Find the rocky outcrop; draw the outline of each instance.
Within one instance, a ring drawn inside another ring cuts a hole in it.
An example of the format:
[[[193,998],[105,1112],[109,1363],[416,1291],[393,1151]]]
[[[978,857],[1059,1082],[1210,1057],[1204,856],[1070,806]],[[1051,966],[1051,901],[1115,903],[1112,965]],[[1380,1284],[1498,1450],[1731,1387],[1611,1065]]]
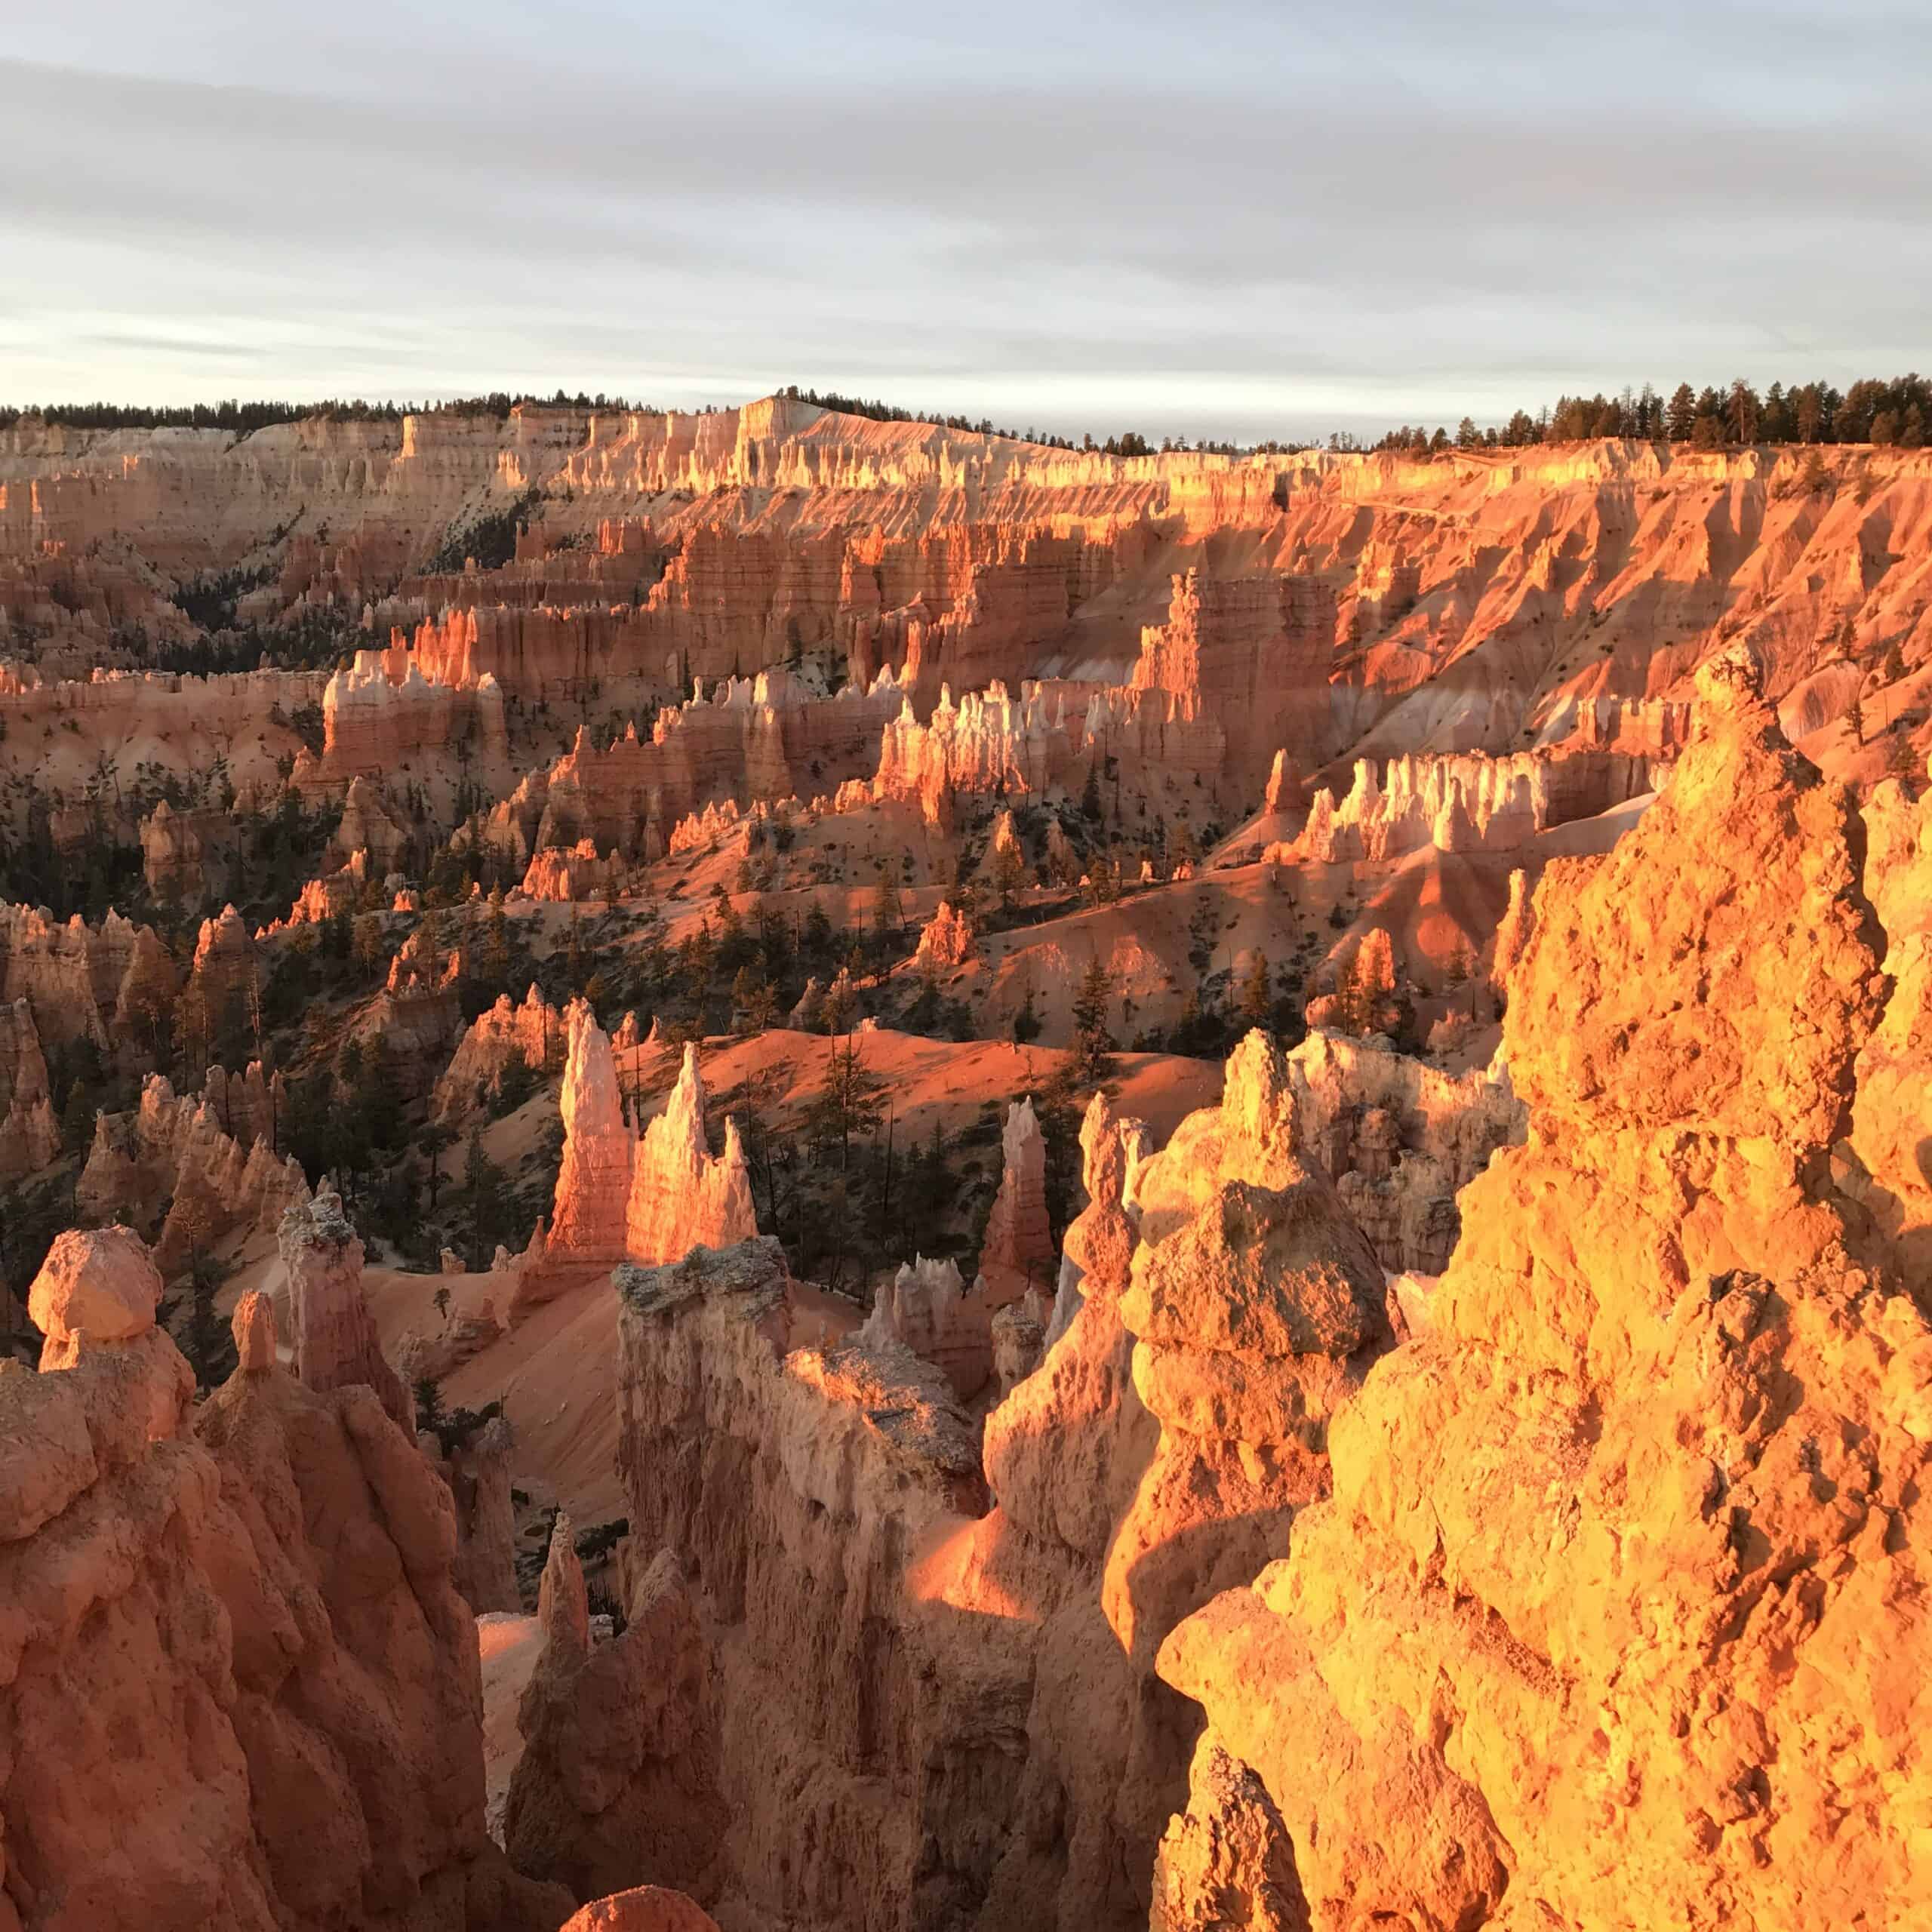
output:
[[[1214,1589],[1249,1577],[1284,1544],[1299,1511],[1326,1494],[1328,1426],[1389,1342],[1382,1269],[1324,1174],[1294,1152],[1294,1088],[1278,1048],[1257,1032],[1230,1057],[1221,1107],[1189,1117],[1139,1177],[1140,1237],[1118,1318],[1134,1340],[1132,1374],[1142,1401],[1162,1425],[1158,1451],[1110,1546],[1102,1597],[1111,1625],[1139,1663],[1149,1668],[1161,1639]]]
[[[1391,1035],[1401,1026],[1402,1011],[1398,998],[1398,978],[1392,937],[1386,927],[1374,926],[1366,933],[1334,974],[1333,990],[1316,995],[1308,1001],[1305,1010],[1306,1023],[1312,1029],[1331,1029],[1357,1035]]]
[[[1515,869],[1510,874],[1509,904],[1497,931],[1488,977],[1494,989],[1501,993],[1527,946],[1533,929],[1533,917],[1526,875],[1521,869]]]
[[[695,1046],[686,1046],[678,1076],[661,1112],[638,1134],[625,1117],[610,1040],[580,1001],[566,1014],[569,1044],[560,1097],[565,1137],[547,1244],[541,1264],[522,1272],[513,1312],[553,1296],[571,1282],[624,1259],[647,1265],[678,1260],[696,1245],[728,1246],[756,1233],[749,1174],[735,1122],[728,1121],[722,1153],[712,1155],[706,1137],[706,1097]]]
[[[1317,1030],[1286,1055],[1284,1065],[1293,1099],[1291,1146],[1331,1179],[1350,1217],[1368,1238],[1383,1267],[1392,1272],[1438,1273],[1445,1266],[1460,1231],[1457,1195],[1484,1168],[1496,1148],[1521,1141],[1527,1130],[1527,1112],[1514,1094],[1503,1063],[1454,1076],[1377,1040]]]
[[[437,675],[438,668],[429,658],[393,641],[387,650],[358,650],[349,664],[331,675],[321,695],[325,744],[318,759],[304,752],[297,759],[293,782],[306,789],[408,772],[466,739],[500,769],[506,742],[503,690],[488,672],[452,681]]]
[[[633,1262],[645,1266],[678,1260],[696,1246],[724,1249],[757,1234],[748,1169],[735,1121],[727,1120],[721,1154],[710,1155],[706,1134],[706,1095],[695,1044],[686,1045],[678,1078],[660,1115],[647,1124],[638,1141],[626,1216],[625,1254]]]
[[[1860,884],[1862,833],[1848,799],[1788,748],[1743,651],[1706,674],[1704,714],[1666,796],[1607,858],[1556,863],[1538,887],[1534,932],[1511,977],[1504,1044],[1531,1130],[1464,1190],[1463,1237],[1432,1302],[1430,1327],[1386,1361],[1331,1429],[1334,1501],[1302,1514],[1286,1555],[1180,1626],[1161,1653],[1163,1675],[1201,1701],[1226,1758],[1257,1779],[1286,1832],[1315,1927],[1355,1925],[1367,1915],[1421,1924],[1827,1927],[1870,1912],[1902,1927],[1928,1909],[1912,1834],[1928,1783],[1911,1713],[1923,1675],[1921,1478],[1931,1432],[1932,1332],[1916,1303],[1857,1259],[1860,1229],[1830,1181],[1827,1152],[1853,1115],[1857,1068],[1882,1011],[1881,932]],[[1197,1783],[1197,1805],[1224,1820],[1226,1802]]]
[[[234,1325],[244,1367],[197,1413],[187,1364],[152,1322],[107,1339],[100,1309],[125,1300],[91,1275],[111,1258],[96,1235],[62,1304],[82,1325],[48,1331],[63,1366],[38,1375],[0,1364],[0,1440],[35,1448],[0,1458],[0,1821],[5,1922],[38,1932],[141,1925],[159,1932],[547,1932],[569,1908],[565,1894],[514,1877],[486,1837],[474,1623],[449,1583],[454,1529],[442,1487],[365,1389],[316,1395],[275,1366],[272,1319],[262,1297],[245,1297]]]
[[[601,746],[581,728],[570,752],[544,770],[527,774],[509,798],[489,815],[485,840],[519,865],[532,866],[546,851],[559,854],[525,881],[533,896],[562,896],[538,888],[573,870],[565,862],[586,839],[612,860],[662,857],[675,827],[695,819],[686,843],[705,843],[745,811],[869,775],[881,728],[900,707],[900,692],[888,669],[867,690],[849,683],[834,695],[822,695],[776,664],[754,677],[728,677],[684,703],[663,706],[646,734],[632,724]]]
[[[414,841],[399,808],[392,804],[377,781],[358,775],[349,783],[341,815],[330,844],[330,853],[343,867],[359,860],[358,869],[363,877],[381,879],[395,871],[405,869]]]
[[[1045,1343],[1052,1305],[1038,1289],[1031,1289],[1020,1301],[1001,1308],[993,1316],[990,1324],[993,1367],[1001,1400],[1038,1366]]]
[[[1887,933],[1884,969],[1891,983],[1884,1013],[1860,1054],[1850,1133],[1834,1149],[1834,1177],[1868,1211],[1908,1280],[1919,1280],[1932,1252],[1932,1154],[1921,1098],[1928,1054],[1932,1054],[1932,792],[1915,798],[1906,784],[1891,778],[1877,786],[1863,813],[1868,838],[1864,881]]]
[[[968,1401],[984,1387],[994,1367],[994,1311],[983,1281],[976,1281],[969,1291],[955,1263],[915,1255],[914,1261],[900,1266],[891,1281],[880,1284],[870,1315],[860,1331],[861,1339],[875,1346],[895,1341],[941,1371],[959,1399]]]
[[[60,1129],[52,1108],[47,1066],[29,1001],[22,997],[0,1004],[0,1184],[20,1178],[48,1164],[60,1152]]]
[[[946,900],[941,900],[921,931],[915,956],[916,966],[936,972],[949,971],[964,964],[972,955],[974,937],[971,921]]]
[[[391,960],[384,986],[357,1022],[357,1031],[365,1040],[380,1041],[388,1061],[388,1073],[406,1094],[420,1094],[429,1091],[463,1029],[461,999],[463,960],[460,950],[442,951],[427,923],[414,928]]]
[[[517,1718],[525,1745],[511,1780],[505,1816],[505,1847],[519,1870],[561,1881],[580,1898],[619,1890],[645,1877],[709,1902],[718,1892],[720,1855],[730,1814],[718,1784],[718,1742],[709,1650],[675,1555],[664,1549],[628,1580],[623,1631],[605,1642],[592,1641],[586,1588],[568,1514],[555,1522],[539,1597],[544,1646],[521,1697]]]
[[[626,1220],[635,1152],[634,1135],[625,1118],[610,1042],[586,1004],[577,1001],[565,1014],[568,1045],[558,1101],[565,1136],[546,1252],[547,1267],[607,1270],[626,1256]]]
[[[936,1603],[921,1558],[951,1547],[986,1504],[971,1429],[935,1375],[897,1344],[851,1341],[829,1349],[791,1349],[792,1289],[777,1243],[762,1238],[656,1268],[620,1268],[620,1461],[634,1548],[676,1551],[709,1646],[719,1718],[717,1784],[732,1819],[723,1844],[722,1897],[754,1918],[817,1926],[903,1923],[916,1893],[921,1917],[965,1906],[994,1849],[986,1810],[1014,1761],[1010,1709],[987,1704],[991,1679],[983,1637]],[[663,1685],[646,1687],[646,1712],[662,1705]]]
[[[103,1221],[118,1216],[155,1233],[155,1258],[171,1275],[198,1253],[238,1237],[274,1236],[290,1206],[308,1200],[306,1181],[294,1157],[278,1155],[274,1143],[276,1121],[285,1117],[286,1096],[279,1072],[266,1078],[258,1061],[236,1075],[211,1067],[201,1096],[177,1095],[164,1075],[148,1075],[138,1109],[127,1115],[97,1114],[94,1140],[75,1188],[76,1208],[83,1217]]]
[[[1104,1088],[1095,1092],[1083,1117],[1079,1137],[1082,1155],[1082,1179],[1088,1206],[1069,1226],[1063,1244],[1056,1282],[1054,1301],[1045,1341],[1049,1348],[1064,1332],[1081,1303],[1087,1242],[1097,1214],[1123,1211],[1130,1238],[1137,1208],[1137,1183],[1141,1169],[1154,1150],[1152,1134],[1143,1121],[1117,1115]]]
[[[1303,829],[1294,840],[1266,848],[1266,857],[1289,862],[1342,863],[1392,860],[1429,845],[1443,852],[1506,852],[1520,849],[1549,827],[1597,814],[1657,789],[1667,779],[1669,767],[1619,752],[1577,752],[1561,755],[1520,751],[1502,757],[1402,755],[1390,761],[1384,773],[1373,759],[1357,760],[1351,789],[1339,802],[1326,787],[1315,792]]]
[[[174,898],[196,906],[209,894],[229,891],[240,835],[234,816],[216,806],[175,811],[164,798],[139,825],[143,873],[150,891],[162,898]]]
[[[174,1008],[179,977],[163,944],[150,926],[137,927],[111,910],[96,928],[76,915],[62,925],[31,907],[0,905],[0,1003],[26,999],[44,1048],[63,1047],[83,1037],[104,1050],[130,1037],[146,1044]]]
[[[561,1932],[719,1932],[715,1921],[686,1895],[657,1886],[632,1887],[587,1904],[568,1921]]]
[[[499,1414],[451,1445],[446,1454],[436,1435],[426,1432],[417,1435],[418,1445],[448,1485],[455,1510],[457,1545],[451,1574],[455,1587],[474,1613],[519,1612],[523,1607],[515,1571],[515,1530],[509,1459],[514,1441],[508,1421]]]
[[[259,998],[259,971],[253,943],[245,920],[231,903],[215,918],[201,922],[186,990],[198,1004],[202,1027],[210,1040],[220,1037],[223,1029],[249,1025],[254,1004]]]
[[[518,889],[523,897],[534,900],[568,903],[588,900],[619,884],[622,871],[614,857],[600,857],[595,840],[586,837],[571,848],[543,847],[534,854]]]
[[[325,1180],[312,1198],[291,1205],[279,1225],[279,1251],[285,1275],[294,1373],[306,1388],[323,1392],[359,1384],[372,1389],[383,1411],[414,1440],[414,1401],[383,1355],[362,1284],[363,1248],[335,1191]]]
[[[514,1060],[534,1072],[546,1071],[568,1048],[568,1026],[564,1017],[544,1000],[534,982],[520,1005],[505,993],[475,1020],[460,1041],[430,1096],[430,1117],[446,1124],[460,1124],[500,1091],[503,1075]]]
[[[1002,1171],[1001,1183],[989,1213],[980,1259],[980,1272],[985,1282],[990,1309],[996,1309],[1019,1298],[1030,1286],[1045,1287],[1054,1278],[1055,1257],[1045,1195],[1045,1145],[1029,1097],[1011,1105],[1002,1132]]]
[[[41,1371],[72,1367],[90,1344],[128,1343],[155,1330],[163,1283],[145,1244],[131,1229],[114,1227],[97,1230],[68,1229],[56,1237],[29,1290],[28,1314],[44,1337]]]

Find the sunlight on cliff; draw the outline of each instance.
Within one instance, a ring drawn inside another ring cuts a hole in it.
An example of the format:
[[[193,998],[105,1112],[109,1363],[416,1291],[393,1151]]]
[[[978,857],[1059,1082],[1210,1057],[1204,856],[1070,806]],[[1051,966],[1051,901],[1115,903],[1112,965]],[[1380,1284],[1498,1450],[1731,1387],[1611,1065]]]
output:
[[[916,1602],[942,1604],[952,1609],[1028,1623],[1038,1623],[1040,1614],[989,1572],[989,1558],[995,1554],[1004,1525],[998,1513],[977,1521],[960,1521],[952,1529],[939,1531],[925,1548],[914,1555],[905,1572],[908,1594]]]

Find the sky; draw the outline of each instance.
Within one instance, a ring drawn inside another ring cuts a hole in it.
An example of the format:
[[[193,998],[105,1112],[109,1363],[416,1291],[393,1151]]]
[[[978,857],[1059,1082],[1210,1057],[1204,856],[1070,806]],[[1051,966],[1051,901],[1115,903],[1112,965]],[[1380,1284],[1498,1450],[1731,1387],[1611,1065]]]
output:
[[[1932,362],[1932,130],[1924,0],[1687,0],[1607,7],[1555,1],[981,0],[977,5],[480,0],[441,9],[400,1],[0,0],[0,403],[603,391],[663,407],[741,402],[789,382],[1059,432],[1284,439],[1505,416],[1574,391],[1897,374]]]

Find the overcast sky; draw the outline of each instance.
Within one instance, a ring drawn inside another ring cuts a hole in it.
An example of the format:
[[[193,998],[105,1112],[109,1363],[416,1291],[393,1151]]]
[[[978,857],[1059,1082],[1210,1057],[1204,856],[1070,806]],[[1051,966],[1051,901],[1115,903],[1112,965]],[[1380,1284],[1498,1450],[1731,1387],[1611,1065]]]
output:
[[[983,0],[969,5],[746,0],[711,8],[620,0],[480,0],[443,11],[399,0],[0,1],[0,402],[599,389],[667,405],[740,401],[793,380],[1023,426],[1260,438],[1500,416],[1580,388],[1898,373],[1925,365],[1932,297],[1932,31],[1924,0],[1687,0],[1598,7],[1553,0]]]

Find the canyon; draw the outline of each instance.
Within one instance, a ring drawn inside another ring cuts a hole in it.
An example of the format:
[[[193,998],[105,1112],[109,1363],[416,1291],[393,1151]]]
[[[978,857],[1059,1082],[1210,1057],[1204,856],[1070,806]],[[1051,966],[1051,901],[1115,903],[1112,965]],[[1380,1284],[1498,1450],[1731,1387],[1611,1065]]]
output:
[[[776,396],[697,414],[528,403],[214,429],[0,429],[0,1932],[144,1924],[349,1932],[989,1932],[1912,1927],[1928,1915],[1921,1499],[1932,1424],[1925,1077],[1932,1029],[1932,457],[1914,448],[1587,442],[1417,452],[1079,451]]]

